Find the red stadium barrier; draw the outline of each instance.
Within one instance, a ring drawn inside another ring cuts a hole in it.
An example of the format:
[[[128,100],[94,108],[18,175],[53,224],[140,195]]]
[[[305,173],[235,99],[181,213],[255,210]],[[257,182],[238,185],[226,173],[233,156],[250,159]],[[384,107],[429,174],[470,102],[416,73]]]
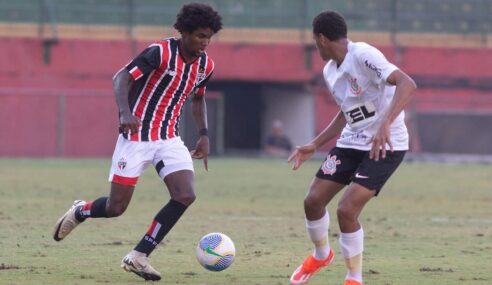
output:
[[[0,119],[3,123],[2,131],[4,135],[0,141],[0,157],[76,157],[99,156],[111,156],[118,132],[118,115],[116,105],[113,97],[110,93],[105,95],[93,95],[89,94],[77,95],[61,95],[17,94],[13,93],[9,94],[0,93]]]
[[[0,156],[110,156],[113,149],[117,131],[117,111],[111,89],[113,74],[131,59],[132,44],[125,41],[64,39],[52,47],[50,64],[43,62],[43,47],[40,39],[28,38],[2,38],[0,49],[0,118],[4,125],[2,132],[5,138],[0,141]],[[429,87],[419,89],[411,106],[412,110],[426,111],[447,110],[465,110],[492,111],[490,91],[481,91],[477,88],[461,89],[451,86],[456,81],[466,77],[471,83],[492,77],[490,50],[477,48],[458,49],[410,47],[401,51],[399,64],[407,73],[424,79],[431,78],[426,83]],[[217,64],[213,82],[228,81],[268,82],[308,84],[320,75],[323,64],[316,51],[306,57],[305,46],[293,44],[261,44],[213,43],[208,51]],[[320,132],[337,110],[322,87],[316,89],[316,131]],[[387,47],[381,47],[390,60],[395,61],[394,49]],[[150,43],[138,43],[137,51],[142,49]]]
[[[110,89],[112,75],[131,59],[131,43],[124,41],[105,41],[64,39],[52,48],[50,65],[43,62],[43,49],[41,40],[32,38],[26,39],[3,38],[0,47],[0,84],[4,87],[20,87],[70,89]],[[306,59],[305,46],[293,44],[235,44],[215,43],[207,50],[216,62],[215,80],[234,80],[292,82],[307,82],[320,73],[324,64],[315,51]],[[449,48],[431,48],[414,47],[402,49],[399,66],[412,75],[450,77],[484,78],[492,77],[492,57],[489,49],[471,48],[467,49]],[[394,49],[387,47],[380,47],[390,60],[394,61]],[[151,43],[139,43],[137,50],[141,50]],[[306,61],[312,61],[312,67],[306,67]]]
[[[59,99],[54,96],[18,96],[17,94],[7,95],[2,94],[0,97],[0,120],[2,123],[2,138],[0,141],[0,156],[14,157],[17,156],[57,156],[57,130],[59,126],[57,125],[58,117]]]

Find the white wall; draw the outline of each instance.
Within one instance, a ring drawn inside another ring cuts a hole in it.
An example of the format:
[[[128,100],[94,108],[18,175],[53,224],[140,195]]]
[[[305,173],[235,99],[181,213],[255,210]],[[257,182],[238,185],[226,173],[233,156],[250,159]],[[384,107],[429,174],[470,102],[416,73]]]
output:
[[[277,119],[281,120],[284,124],[284,129],[286,134],[291,140],[293,147],[307,143],[315,136],[314,96],[301,88],[291,88],[282,86],[274,87],[269,86],[262,88],[262,100],[263,104],[262,123],[262,143],[264,143],[267,135],[270,131],[273,122]]]

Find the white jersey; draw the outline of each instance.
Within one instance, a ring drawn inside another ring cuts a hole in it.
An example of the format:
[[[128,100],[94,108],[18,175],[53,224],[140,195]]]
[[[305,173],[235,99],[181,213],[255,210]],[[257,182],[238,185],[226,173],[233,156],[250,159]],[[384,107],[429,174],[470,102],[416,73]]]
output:
[[[388,62],[384,55],[374,47],[362,42],[354,43],[349,41],[347,54],[339,68],[334,60],[330,60],[323,69],[323,76],[330,91],[345,116],[347,123],[337,141],[337,147],[371,150],[370,140],[376,133],[380,125],[381,120],[388,109],[394,96],[396,86],[391,85],[386,81],[389,75],[399,68]],[[394,150],[408,150],[408,133],[404,121],[404,112],[402,111],[393,122],[390,127],[391,135],[391,140]]]

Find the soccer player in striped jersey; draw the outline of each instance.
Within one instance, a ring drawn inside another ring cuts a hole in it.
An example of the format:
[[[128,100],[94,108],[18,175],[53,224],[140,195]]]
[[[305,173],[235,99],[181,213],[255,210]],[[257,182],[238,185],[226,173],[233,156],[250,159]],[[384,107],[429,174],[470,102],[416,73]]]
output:
[[[387,60],[381,52],[374,47],[362,42],[351,42],[347,37],[347,28],[344,18],[338,13],[331,11],[324,11],[313,19],[313,36],[321,58],[328,62],[323,71],[323,76],[330,92],[340,109],[329,125],[315,138],[309,143],[296,149],[288,159],[294,161],[293,170],[298,169],[304,161],[308,160],[317,149],[333,138],[340,135],[334,148],[330,151],[313,180],[304,201],[307,231],[315,249],[294,272],[289,280],[292,285],[306,284],[314,273],[333,262],[334,254],[328,239],[328,233],[330,218],[325,206],[344,188],[348,186],[338,204],[337,213],[338,223],[341,231],[339,241],[341,252],[347,268],[344,285],[362,285],[362,260],[364,232],[358,218],[365,204],[379,193],[385,183],[400,164],[408,147],[408,133],[404,123],[404,108],[416,87],[414,81],[406,74]]]
[[[205,51],[210,42],[212,36],[222,28],[222,17],[209,5],[196,3],[185,4],[178,14],[174,27],[181,33],[181,38],[168,38],[151,44],[123,68],[117,72],[113,79],[113,87],[119,111],[120,132],[113,155],[109,178],[111,189],[108,197],[101,197],[88,202],[77,200],[55,225],[54,238],[57,242],[64,239],[75,227],[89,218],[110,218],[120,216],[127,208],[140,175],[151,163],[164,182],[170,194],[170,201],[158,212],[141,240],[132,251],[123,258],[121,266],[127,271],[135,273],[146,280],[160,280],[162,275],[149,264],[148,256],[163,239],[195,199],[194,186],[194,172],[192,158],[203,159],[206,170],[209,150],[205,96],[206,85],[214,70],[214,62]],[[193,115],[199,134],[195,149],[190,153],[179,136],[179,120],[185,100],[191,98]]]

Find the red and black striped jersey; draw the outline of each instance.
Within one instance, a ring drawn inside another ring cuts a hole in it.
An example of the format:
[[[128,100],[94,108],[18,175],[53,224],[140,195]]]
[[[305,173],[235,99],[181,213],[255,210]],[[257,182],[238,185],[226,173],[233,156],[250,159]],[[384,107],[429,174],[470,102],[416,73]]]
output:
[[[133,115],[141,120],[138,133],[128,135],[123,133],[125,138],[134,141],[152,141],[169,139],[178,136],[179,122],[182,108],[187,97],[193,92],[198,96],[205,96],[205,86],[214,71],[214,62],[205,52],[196,60],[191,63],[186,63],[181,55],[179,47],[179,40],[174,38],[168,38],[150,45],[129,63],[125,67],[136,82],[129,93],[129,105]]]

